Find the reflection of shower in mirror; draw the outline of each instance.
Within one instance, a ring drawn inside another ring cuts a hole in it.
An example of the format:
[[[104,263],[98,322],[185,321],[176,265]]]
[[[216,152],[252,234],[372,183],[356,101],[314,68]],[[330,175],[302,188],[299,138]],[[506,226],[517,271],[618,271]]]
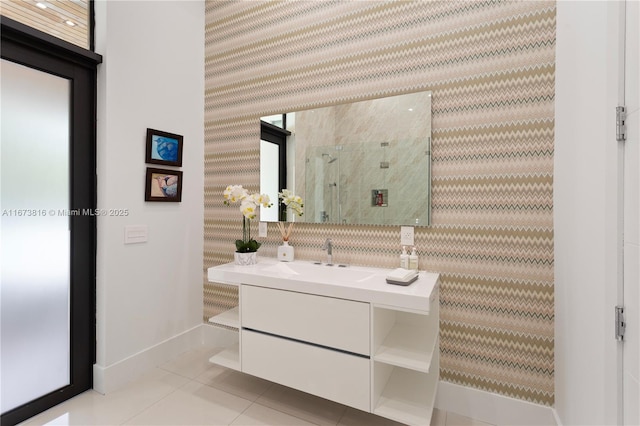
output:
[[[315,222],[330,222],[334,223],[343,221],[342,215],[341,196],[341,156],[343,152],[335,146],[319,146],[310,148],[307,159],[306,176],[306,201],[310,208],[304,213],[313,216]]]
[[[328,157],[328,164],[330,164],[337,160],[339,158],[331,156],[330,154],[324,153],[323,152],[322,157]]]
[[[333,218],[339,222],[343,220],[342,217],[342,209],[340,193],[340,187],[339,183],[341,175],[340,167],[340,163],[338,163],[337,171],[334,171],[333,173],[325,175],[328,179],[337,179],[337,181],[329,182],[328,185],[330,193],[328,196],[329,200],[329,204],[333,213]],[[339,159],[339,156],[334,157],[331,155],[323,152],[322,156],[324,159],[325,155],[328,159],[327,165],[332,163]]]

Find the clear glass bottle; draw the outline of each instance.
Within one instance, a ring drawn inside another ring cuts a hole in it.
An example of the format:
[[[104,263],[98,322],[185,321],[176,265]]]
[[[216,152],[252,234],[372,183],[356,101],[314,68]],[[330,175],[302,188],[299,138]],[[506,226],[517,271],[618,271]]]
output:
[[[409,269],[409,256],[406,250],[406,246],[402,246],[402,252],[400,256],[400,267],[405,269]]]
[[[414,246],[412,249],[411,255],[409,255],[409,269],[417,271],[419,262],[418,256],[416,252],[416,248]]]

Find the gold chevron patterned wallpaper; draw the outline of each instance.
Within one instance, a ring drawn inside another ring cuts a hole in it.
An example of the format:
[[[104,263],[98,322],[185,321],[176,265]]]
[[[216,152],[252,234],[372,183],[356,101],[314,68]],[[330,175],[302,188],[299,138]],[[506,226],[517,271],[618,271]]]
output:
[[[241,229],[240,211],[223,205],[222,193],[227,184],[241,184],[253,191],[259,190],[259,116],[419,90],[433,91],[433,178],[432,227],[416,229],[415,241],[420,255],[420,268],[441,273],[441,380],[546,405],[554,402],[554,301],[552,204],[554,125],[555,2],[483,0],[461,1],[210,1],[206,2],[205,199],[205,268],[232,261],[235,241]],[[329,236],[334,240],[334,256],[339,262],[392,268],[398,265],[400,227],[297,224],[291,239],[298,259],[320,259],[322,242]],[[204,273],[204,319],[237,303],[237,294],[227,286],[207,283]],[[274,257],[281,238],[272,223],[259,255]]]

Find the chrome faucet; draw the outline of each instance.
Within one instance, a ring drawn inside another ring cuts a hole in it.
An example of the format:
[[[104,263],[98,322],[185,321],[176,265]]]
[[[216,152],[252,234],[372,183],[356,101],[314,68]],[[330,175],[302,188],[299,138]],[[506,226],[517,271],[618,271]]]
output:
[[[327,251],[327,262],[330,266],[332,263],[332,242],[330,238],[327,238],[324,243],[322,247],[322,249]]]

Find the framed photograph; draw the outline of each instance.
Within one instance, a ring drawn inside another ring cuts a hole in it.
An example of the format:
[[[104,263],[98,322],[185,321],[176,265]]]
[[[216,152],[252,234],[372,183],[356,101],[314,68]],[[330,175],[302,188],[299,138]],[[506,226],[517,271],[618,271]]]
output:
[[[146,168],[146,178],[145,201],[181,202],[183,172],[174,170],[151,168]]]
[[[182,166],[183,136],[153,129],[148,128],[146,139],[146,163],[173,166]]]

